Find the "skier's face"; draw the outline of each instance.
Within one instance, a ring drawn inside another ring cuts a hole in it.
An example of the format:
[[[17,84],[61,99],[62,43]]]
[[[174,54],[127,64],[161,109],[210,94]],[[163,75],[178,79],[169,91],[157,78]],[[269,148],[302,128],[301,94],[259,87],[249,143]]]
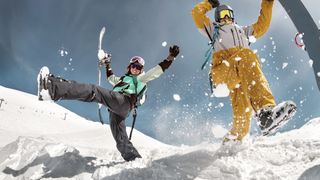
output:
[[[131,64],[130,67],[130,71],[132,75],[139,75],[140,74],[143,67],[142,65],[138,64]]]
[[[225,25],[232,24],[233,23],[233,19],[228,17],[229,16],[224,16],[226,17],[220,20],[220,25]]]
[[[225,10],[221,10],[218,15],[217,15],[220,22],[220,25],[226,25],[231,24],[233,23],[234,15],[232,10],[228,9],[223,9]]]

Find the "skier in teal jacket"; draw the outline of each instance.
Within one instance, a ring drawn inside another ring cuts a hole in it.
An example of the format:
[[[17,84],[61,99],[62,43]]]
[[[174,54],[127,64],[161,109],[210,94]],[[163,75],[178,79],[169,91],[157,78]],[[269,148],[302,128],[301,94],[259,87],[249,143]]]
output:
[[[118,149],[122,157],[127,161],[131,161],[137,158],[141,158],[141,156],[128,138],[126,131],[125,120],[136,105],[145,91],[148,82],[157,78],[170,66],[175,58],[179,53],[179,47],[175,45],[169,48],[169,54],[166,59],[161,62],[156,66],[145,73],[144,73],[143,68],[145,63],[143,58],[138,56],[131,58],[125,75],[121,77],[118,77],[113,74],[111,67],[111,57],[106,54],[103,50],[99,50],[98,57],[100,62],[106,66],[106,73],[108,81],[113,85],[113,90],[109,90],[92,84],[82,84],[75,81],[71,81],[56,77],[50,73],[48,68],[46,67],[41,68],[37,78],[38,82],[38,96],[39,100],[52,100],[56,101],[61,99],[66,100],[78,100],[88,102],[96,102],[102,104],[108,108],[109,114],[110,127]]]

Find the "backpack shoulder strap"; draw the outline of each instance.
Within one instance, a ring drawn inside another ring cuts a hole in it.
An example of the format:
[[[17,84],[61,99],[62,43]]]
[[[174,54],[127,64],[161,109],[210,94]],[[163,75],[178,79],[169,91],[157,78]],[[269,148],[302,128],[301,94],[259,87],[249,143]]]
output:
[[[210,59],[212,52],[213,51],[215,42],[219,35],[219,30],[221,29],[220,25],[216,24],[214,24],[214,30],[212,36],[210,35],[208,30],[205,25],[205,30],[210,40],[209,44],[208,45],[210,46],[208,50],[206,51],[205,56],[205,60],[201,67],[201,70],[203,70],[208,63]]]

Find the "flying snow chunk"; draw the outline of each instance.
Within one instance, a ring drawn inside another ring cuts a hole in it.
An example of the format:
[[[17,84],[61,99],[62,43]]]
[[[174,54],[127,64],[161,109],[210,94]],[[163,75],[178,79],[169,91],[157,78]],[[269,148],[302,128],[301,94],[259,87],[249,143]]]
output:
[[[263,63],[267,60],[265,58],[261,58],[261,62]]]
[[[310,67],[314,66],[313,65],[313,60],[310,59],[309,62]]]
[[[288,64],[287,62],[284,62],[282,66],[282,69],[286,68]]]
[[[214,125],[211,129],[214,137],[217,138],[223,138],[228,132],[229,131],[220,125]]]
[[[226,65],[228,68],[230,66],[229,62],[225,60],[223,60],[222,63]]]
[[[167,46],[167,42],[165,40],[163,43],[162,41],[162,46],[165,47]]]
[[[294,74],[297,74],[299,72],[296,70],[294,70]]]
[[[180,101],[181,99],[180,95],[178,94],[174,94],[173,97],[175,101]]]
[[[242,58],[237,56],[238,57],[235,57],[236,62],[237,61],[240,61]]]
[[[182,56],[181,54],[181,58],[184,58],[183,54]]]
[[[320,72],[319,73],[318,71],[317,76],[320,77]]]
[[[257,39],[253,36],[249,36],[249,42],[251,43],[255,43]]]
[[[229,96],[230,91],[227,86],[226,84],[218,84],[214,90],[213,88],[213,95],[216,97],[225,97]]]

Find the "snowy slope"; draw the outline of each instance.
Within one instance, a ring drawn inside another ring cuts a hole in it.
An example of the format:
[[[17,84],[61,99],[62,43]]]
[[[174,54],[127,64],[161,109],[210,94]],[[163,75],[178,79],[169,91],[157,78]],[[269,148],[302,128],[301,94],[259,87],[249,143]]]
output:
[[[49,179],[53,178],[72,179],[193,179],[201,180],[224,179],[300,179],[320,179],[320,118],[313,119],[302,128],[270,137],[250,137],[241,145],[237,146],[220,148],[220,144],[206,143],[191,147],[186,146],[178,147],[168,146],[135,130],[133,142],[143,157],[133,162],[124,162],[117,151],[108,126],[86,120],[58,105],[50,102],[39,102],[35,96],[0,86],[0,98],[5,99],[0,108],[0,179]]]

